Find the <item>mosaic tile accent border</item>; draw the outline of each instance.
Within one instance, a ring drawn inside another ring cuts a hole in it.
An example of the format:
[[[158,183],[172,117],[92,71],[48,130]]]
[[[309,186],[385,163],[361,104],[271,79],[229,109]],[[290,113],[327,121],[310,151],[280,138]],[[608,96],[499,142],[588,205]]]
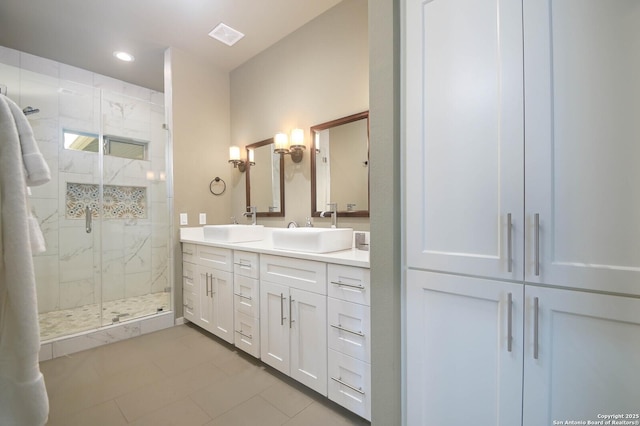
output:
[[[134,218],[143,219],[147,218],[147,188],[143,187],[109,185],[105,185],[103,191],[104,200],[103,209],[105,219],[127,219]],[[67,219],[84,219],[86,206],[92,209],[92,216],[96,219],[99,215],[99,186],[95,184],[86,184],[67,182],[66,199],[66,211],[65,215]]]

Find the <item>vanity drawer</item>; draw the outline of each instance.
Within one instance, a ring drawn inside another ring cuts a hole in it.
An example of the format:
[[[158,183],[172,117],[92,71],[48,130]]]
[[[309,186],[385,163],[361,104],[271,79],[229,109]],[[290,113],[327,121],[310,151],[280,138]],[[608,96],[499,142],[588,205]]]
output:
[[[234,273],[237,277],[239,275],[253,278],[259,278],[259,254],[257,253],[241,251],[234,251],[233,256],[234,269]]]
[[[325,262],[321,262],[292,258],[269,255],[260,255],[260,277],[261,281],[267,281],[320,294],[327,295],[326,279],[327,275]]]
[[[233,272],[233,257],[232,250],[221,248],[202,245],[196,245],[196,263],[200,265],[228,272]]]
[[[253,317],[236,312],[235,317],[235,338],[234,343],[236,347],[244,351],[257,358],[260,358],[260,336],[259,317]]]
[[[186,262],[195,263],[196,248],[195,244],[189,243],[182,243],[182,251],[183,261]]]
[[[328,358],[328,372],[329,376],[328,385],[328,398],[364,418],[370,421],[371,417],[371,383],[370,364],[364,362],[343,354],[339,352],[329,349]]]
[[[328,295],[338,299],[370,306],[370,270],[365,268],[332,264],[328,264]]]
[[[255,317],[259,317],[259,280],[236,275],[234,278],[234,308],[236,312]]]
[[[370,346],[371,334],[370,309],[368,306],[347,302],[332,298],[328,298],[328,347],[363,361],[370,363]]]

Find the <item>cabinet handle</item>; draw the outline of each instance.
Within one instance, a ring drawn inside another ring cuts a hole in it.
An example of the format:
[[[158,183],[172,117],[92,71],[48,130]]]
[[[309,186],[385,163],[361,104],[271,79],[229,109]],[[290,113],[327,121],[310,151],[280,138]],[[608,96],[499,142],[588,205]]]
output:
[[[294,301],[290,296],[289,299],[289,328],[292,328],[292,322],[294,322],[293,318],[292,303]]]
[[[210,294],[209,287],[209,273],[206,273],[205,281],[206,289],[206,297],[209,297],[209,292]]]
[[[362,337],[366,336],[361,332],[355,331],[345,328],[340,325],[336,325],[330,324],[331,326],[332,327],[342,331],[344,331],[358,336]]]
[[[189,255],[193,255],[194,254],[192,250],[185,250],[184,249],[183,254]]]
[[[507,346],[508,352],[512,352],[512,293],[508,293],[507,303],[508,305],[508,309],[507,313],[508,317],[508,333],[507,340],[508,338]]]
[[[249,335],[245,334],[241,331],[236,330],[236,333],[240,334],[240,335],[249,339],[252,339],[252,335]]]
[[[538,341],[539,337],[539,298],[535,296],[534,301],[534,339],[533,358],[538,360],[539,350],[539,345]]]
[[[243,263],[242,261],[234,264],[242,268],[249,268],[249,270],[252,266],[250,262],[248,263]]]
[[[507,247],[508,257],[507,261],[508,265],[508,272],[511,273],[512,271],[512,214],[508,212],[507,217]]]
[[[86,233],[91,233],[92,231],[92,209],[88,206],[86,206],[85,211],[85,227]]]
[[[244,299],[251,301],[253,299],[249,296],[244,296],[243,294],[233,293],[237,296]]]
[[[339,383],[340,384],[345,386],[363,395],[365,395],[365,392],[361,389],[363,388],[357,388],[343,381],[339,378],[331,377],[331,379]]]
[[[345,287],[355,288],[360,290],[364,290],[365,288],[364,286],[360,285],[353,285],[340,282],[332,281],[331,280],[331,284],[332,284]]]
[[[539,260],[540,248],[539,233],[540,229],[539,220],[539,215],[537,212],[534,216],[534,244],[535,266],[535,276],[540,276],[540,258]]]
[[[281,316],[281,326],[285,325],[284,324],[284,320],[285,318],[283,314],[283,305],[284,297],[282,292],[281,294],[280,300]]]

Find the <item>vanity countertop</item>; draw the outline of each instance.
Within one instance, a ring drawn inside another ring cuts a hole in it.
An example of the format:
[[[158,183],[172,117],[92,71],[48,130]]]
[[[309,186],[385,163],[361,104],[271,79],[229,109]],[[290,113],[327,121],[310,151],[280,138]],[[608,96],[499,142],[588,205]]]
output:
[[[323,253],[311,253],[274,249],[273,246],[271,232],[274,228],[265,228],[265,238],[259,241],[236,243],[211,241],[205,240],[202,227],[185,227],[180,229],[180,241],[184,243],[191,243],[216,247],[256,252],[260,253],[301,259],[312,260],[336,264],[366,268],[370,268],[369,257],[369,251],[358,250],[354,248],[335,252]]]

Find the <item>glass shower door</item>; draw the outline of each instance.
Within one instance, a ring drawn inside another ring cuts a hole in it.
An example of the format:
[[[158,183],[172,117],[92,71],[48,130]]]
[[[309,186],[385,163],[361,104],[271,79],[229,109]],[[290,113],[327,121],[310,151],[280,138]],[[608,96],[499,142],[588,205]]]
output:
[[[167,193],[167,134],[163,127],[164,111],[162,94],[141,97],[103,90],[101,102],[101,129],[102,139],[101,174],[102,178],[100,216],[101,234],[100,239],[102,252],[101,283],[103,308],[102,323],[106,325],[151,315],[170,310],[170,285],[169,262],[170,232],[169,209]]]

